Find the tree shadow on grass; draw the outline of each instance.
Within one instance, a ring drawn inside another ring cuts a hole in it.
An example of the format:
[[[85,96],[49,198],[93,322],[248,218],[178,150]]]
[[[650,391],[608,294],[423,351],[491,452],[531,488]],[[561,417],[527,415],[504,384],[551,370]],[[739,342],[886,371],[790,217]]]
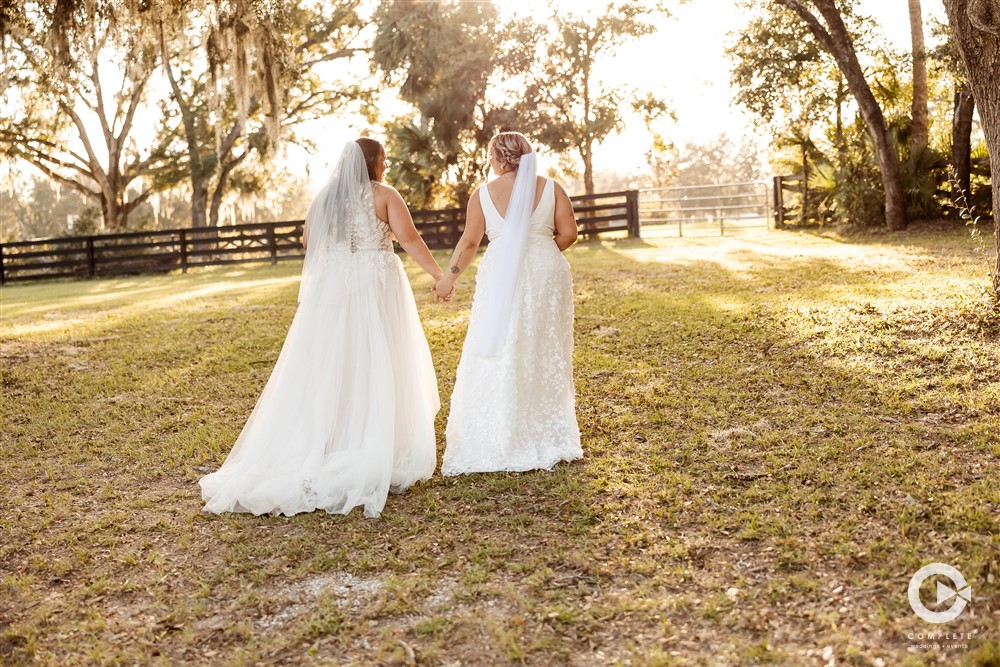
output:
[[[53,319],[86,316],[104,316],[118,309],[143,303],[145,312],[150,312],[213,294],[242,291],[297,280],[301,269],[301,262],[284,262],[276,266],[216,267],[196,269],[186,275],[181,273],[52,282],[38,282],[8,285],[1,288],[5,325],[16,325],[19,319],[30,319],[48,313]]]
[[[739,562],[752,569],[764,561],[770,578],[753,586],[786,594],[779,587],[807,572],[809,595],[799,596],[804,609],[778,613],[814,630],[817,613],[869,635],[874,629],[894,648],[904,650],[905,635],[890,630],[915,626],[903,594],[908,576],[928,559],[949,557],[984,581],[997,564],[991,538],[997,533],[997,500],[988,489],[1000,470],[984,429],[998,426],[996,400],[983,416],[960,408],[977,394],[970,390],[928,401],[925,390],[936,382],[934,365],[923,376],[893,377],[898,368],[912,362],[913,350],[907,351],[903,363],[868,369],[855,358],[867,356],[878,362],[893,354],[893,331],[863,307],[856,311],[870,322],[838,322],[824,328],[811,321],[811,315],[786,311],[778,297],[781,286],[801,284],[819,309],[831,306],[831,276],[856,290],[874,281],[870,273],[811,258],[757,263],[750,269],[732,270],[733,256],[721,261],[683,261],[681,266],[639,267],[622,255],[613,259],[628,274],[644,275],[639,285],[595,300],[577,328],[577,342],[593,352],[579,354],[581,413],[587,433],[608,434],[603,466],[592,455],[592,488],[603,493],[629,488],[614,526],[646,511],[649,525],[663,518],[659,537],[665,544],[690,538],[700,559],[709,548],[722,555],[713,563],[734,582],[741,580]],[[865,601],[849,605],[853,618],[847,620],[826,582],[844,582],[849,576]],[[995,360],[989,381],[996,382],[996,351],[978,341],[981,354]],[[587,378],[585,359],[600,359]],[[845,333],[848,345],[825,345]],[[755,612],[765,612],[767,605],[756,599]],[[696,579],[715,574],[707,565]],[[650,487],[636,495],[642,477]],[[966,423],[948,423],[957,413]],[[722,578],[715,593],[727,589]],[[987,601],[987,616],[997,605]],[[673,289],[657,289],[661,280]],[[659,333],[648,322],[660,322]]]

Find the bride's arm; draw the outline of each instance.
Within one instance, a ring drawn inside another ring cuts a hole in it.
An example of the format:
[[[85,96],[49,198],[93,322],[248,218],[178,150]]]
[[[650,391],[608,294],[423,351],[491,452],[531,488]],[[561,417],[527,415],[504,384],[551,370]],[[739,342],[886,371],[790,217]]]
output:
[[[578,228],[572,204],[566,192],[560,184],[555,183],[555,212],[554,219],[555,233],[554,240],[561,251],[567,250],[578,239]]]
[[[387,192],[387,221],[391,230],[402,248],[409,255],[436,281],[440,280],[443,273],[416,229],[408,209],[401,195],[393,188],[389,186],[384,186]]]
[[[438,282],[435,288],[437,295],[442,298],[451,292],[458,277],[472,263],[485,232],[485,219],[477,189],[468,202],[465,226],[462,236],[458,242],[448,265],[447,273]]]

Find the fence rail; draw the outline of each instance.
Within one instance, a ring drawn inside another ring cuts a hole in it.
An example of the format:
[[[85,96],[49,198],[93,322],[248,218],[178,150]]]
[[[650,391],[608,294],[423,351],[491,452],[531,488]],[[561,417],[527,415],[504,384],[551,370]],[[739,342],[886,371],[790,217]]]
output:
[[[763,182],[739,182],[650,189],[640,191],[640,218],[643,226],[667,226],[676,225],[678,236],[683,236],[686,231],[717,231],[720,235],[735,229],[754,227],[766,227],[770,216],[768,184]]]
[[[303,258],[301,239],[304,220],[294,220],[218,227],[178,229],[45,239],[0,244],[0,283],[48,278],[91,277],[163,272],[179,269],[184,272],[193,267],[255,262],[271,262]],[[581,234],[594,235],[625,230],[632,237],[640,236],[638,191],[624,191],[572,197]],[[466,210],[458,208],[412,212],[416,228],[431,249],[453,248],[464,230]]]

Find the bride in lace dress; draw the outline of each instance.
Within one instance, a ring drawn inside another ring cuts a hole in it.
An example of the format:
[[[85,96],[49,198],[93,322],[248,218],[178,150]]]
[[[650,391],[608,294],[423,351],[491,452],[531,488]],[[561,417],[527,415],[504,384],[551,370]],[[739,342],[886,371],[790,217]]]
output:
[[[440,406],[435,373],[412,293],[399,258],[394,254],[390,233],[435,281],[443,274],[416,231],[404,201],[394,189],[380,182],[385,170],[385,151],[377,141],[363,138],[346,145],[330,179],[309,207],[304,232],[306,251],[297,310],[271,375],[239,438],[221,468],[199,480],[206,511],[289,515],[316,510],[345,514],[360,505],[368,518],[380,515],[390,489],[401,490],[432,475],[436,465],[434,418]]]
[[[550,469],[558,462],[582,458],[572,373],[573,333],[573,293],[569,264],[561,253],[577,239],[577,227],[571,203],[561,184],[536,176],[536,156],[526,138],[518,132],[496,134],[489,144],[489,160],[496,178],[478,189],[469,200],[465,230],[455,250],[447,273],[434,287],[441,298],[451,295],[457,277],[471,264],[485,231],[491,241],[478,269],[469,328],[457,373],[447,428],[447,445],[442,464],[443,475],[481,472]]]

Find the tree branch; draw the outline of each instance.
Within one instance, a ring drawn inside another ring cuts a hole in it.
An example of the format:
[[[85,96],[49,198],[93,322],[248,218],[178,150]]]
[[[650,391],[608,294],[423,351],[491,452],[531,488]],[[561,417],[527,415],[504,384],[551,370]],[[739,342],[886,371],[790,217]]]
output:
[[[115,137],[116,144],[120,144],[130,131],[134,118],[135,113],[141,98],[144,88],[152,73],[153,68],[149,68],[141,80],[136,83],[131,96],[126,116],[120,131],[117,137]]]
[[[215,227],[218,223],[218,211],[225,188],[225,184],[231,171],[243,161],[248,155],[251,149],[248,147],[241,155],[236,158],[225,163],[220,173],[218,181],[212,195],[210,207],[209,218],[210,223]]]
[[[236,141],[243,133],[244,127],[242,121],[237,119],[226,136],[220,144],[218,155],[220,163],[225,161],[225,158],[231,153]],[[247,114],[248,117],[254,113],[259,107],[259,100],[255,96],[250,98]]]
[[[91,68],[89,73],[89,77],[94,85],[95,89],[96,101],[93,110],[99,118],[105,136],[109,138],[113,136],[112,128],[108,121],[103,99],[103,92],[100,80],[97,54],[104,43],[106,39],[106,34],[99,45],[95,45],[91,52],[89,61]]]
[[[31,158],[34,164],[34,160],[44,161],[54,166],[72,170],[81,175],[88,178],[93,179],[93,175],[85,169],[77,165],[64,161],[37,148],[29,145],[21,143],[14,147],[11,152],[20,156],[26,159]]]
[[[123,216],[127,218],[136,208],[147,200],[155,191],[152,189],[145,189],[139,196],[134,199],[127,202],[122,206]]]
[[[148,156],[142,160],[133,160],[124,166],[123,173],[130,181],[148,170],[151,165],[159,158],[165,156],[167,148],[179,134],[179,127],[175,127],[164,135],[158,146],[150,152]]]
[[[358,53],[370,52],[370,49],[361,47],[355,48],[344,48],[324,55],[315,59],[309,61],[305,61],[301,66],[305,69],[310,69],[318,63],[330,61],[346,57],[350,57]]]
[[[101,192],[95,192],[89,188],[75,180],[58,173],[54,169],[42,162],[37,161],[31,156],[18,151],[17,155],[39,169],[44,174],[50,178],[65,185],[98,202],[101,200]]]
[[[816,38],[832,56],[836,54],[836,49],[832,35],[811,11],[798,0],[775,0],[776,3],[785,7],[795,13],[805,22],[807,26]]]
[[[7,130],[0,129],[0,143],[5,142],[12,144],[17,144],[26,145],[36,143],[65,153],[83,165],[89,166],[88,160],[74,151],[68,149],[52,141],[36,137],[29,137],[20,133]],[[66,166],[73,166],[68,164]]]
[[[84,124],[82,120],[72,107],[67,104],[65,100],[61,99],[57,101],[60,107],[73,121],[76,126],[89,158],[88,163],[90,170],[90,174],[100,188],[106,198],[110,200],[116,196],[109,182],[107,173],[102,167],[95,153]]]

